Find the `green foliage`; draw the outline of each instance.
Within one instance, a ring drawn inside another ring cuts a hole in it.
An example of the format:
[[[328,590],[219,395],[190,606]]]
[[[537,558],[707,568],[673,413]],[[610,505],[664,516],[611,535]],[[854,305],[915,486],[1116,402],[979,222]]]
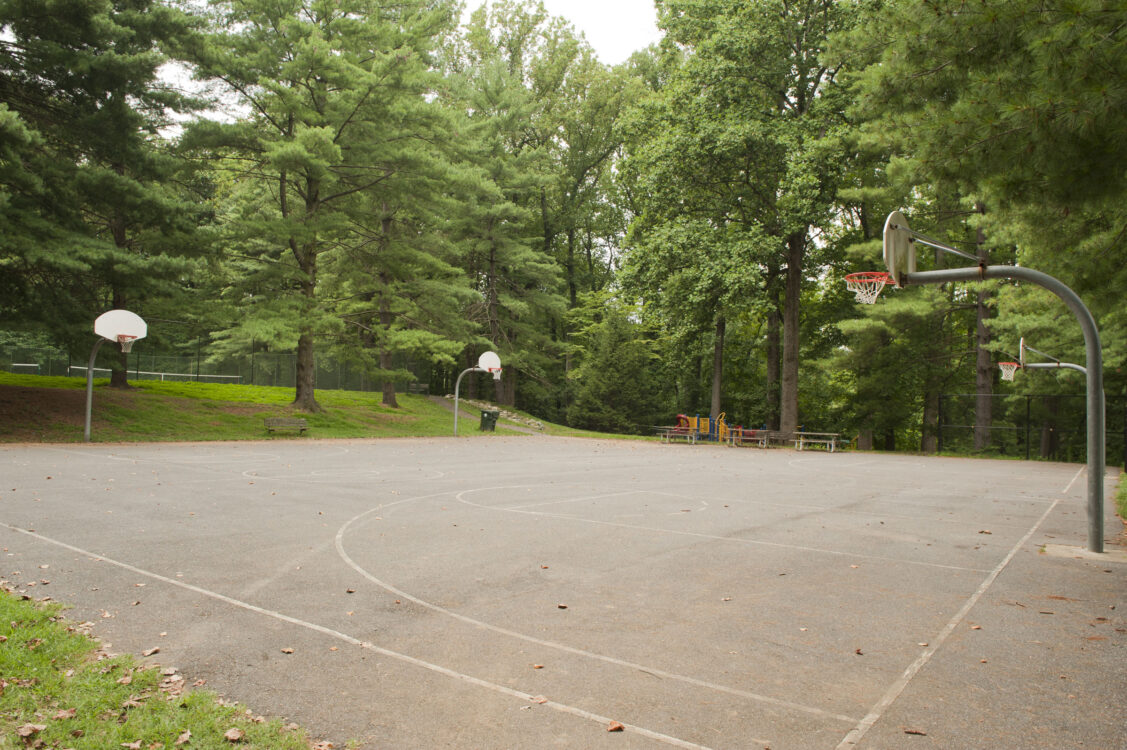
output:
[[[658,344],[653,334],[631,319],[632,310],[607,293],[591,293],[580,296],[581,304],[569,313],[569,321],[575,330],[572,340],[576,364],[569,375],[574,395],[567,411],[569,425],[604,432],[627,433],[647,432],[651,426],[667,423],[670,418],[671,402],[668,382],[658,354]]]
[[[1127,9],[1096,2],[974,2],[905,0],[861,5],[862,22],[852,37],[839,39],[840,50],[852,69],[863,142],[888,154],[888,172],[909,188],[946,185],[970,201],[981,203],[987,210],[974,221],[994,248],[1016,249],[1018,263],[1056,276],[1079,293],[1103,327],[1109,388],[1119,392],[1127,383],[1120,371],[1127,355],[1122,297],[1127,284],[1121,250],[1127,225],[1126,130],[1121,115],[1127,100]],[[1025,317],[1024,292],[1003,291],[1019,299],[1000,303],[1001,319],[992,324],[1007,336],[1001,344],[1013,352],[1022,329],[1046,337],[1044,315],[1067,314],[1058,301]],[[1057,351],[1075,349],[1074,325],[1066,321]]]
[[[188,19],[169,5],[153,0],[134,0],[112,3],[89,0],[6,0],[0,4],[0,96],[0,220],[6,228],[0,243],[3,293],[0,314],[5,320],[36,321],[62,344],[85,340],[93,317],[111,307],[127,306],[143,312],[148,304],[175,296],[192,267],[182,256],[192,251],[191,239],[199,213],[185,189],[191,180],[187,165],[156,135],[174,112],[190,110],[195,104],[158,79],[158,68],[167,60],[163,52],[187,31]]]

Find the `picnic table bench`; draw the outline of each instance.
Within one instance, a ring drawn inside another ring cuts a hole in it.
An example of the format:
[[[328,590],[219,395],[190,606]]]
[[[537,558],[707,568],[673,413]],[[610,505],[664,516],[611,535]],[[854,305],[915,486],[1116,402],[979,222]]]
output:
[[[659,426],[654,429],[663,443],[668,443],[680,439],[692,444],[697,442],[697,432],[687,428],[675,426]]]
[[[799,432],[794,435],[796,449],[802,451],[806,445],[819,445],[825,448],[830,452],[834,452],[840,441],[840,433],[833,433]]]
[[[300,436],[308,427],[306,419],[302,418],[278,417],[264,418],[264,424],[267,431],[272,433],[276,430],[296,430]]]
[[[729,432],[728,439],[729,444],[735,446],[747,444],[753,444],[765,449],[773,445],[785,445],[793,443],[796,450],[802,450],[808,446],[819,445],[824,447],[833,452],[840,442],[840,434],[836,433],[794,432],[789,432],[760,429],[734,428]]]

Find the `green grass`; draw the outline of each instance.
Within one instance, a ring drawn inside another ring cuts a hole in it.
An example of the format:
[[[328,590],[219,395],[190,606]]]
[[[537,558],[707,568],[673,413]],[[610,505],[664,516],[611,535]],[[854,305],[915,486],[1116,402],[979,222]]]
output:
[[[1127,471],[1120,473],[1118,483],[1116,498],[1116,505],[1118,514],[1120,518],[1127,522]]]
[[[192,690],[178,694],[161,686],[166,675],[149,665],[141,666],[131,657],[105,658],[96,643],[61,618],[59,605],[38,606],[0,589],[0,748],[72,748],[76,750],[103,750],[128,746],[168,749],[183,747],[195,750],[238,747],[277,750],[308,750],[310,745],[303,731],[286,731],[279,721],[256,723],[244,707],[221,704],[212,693]],[[234,728],[246,734],[237,745],[225,739],[224,734]],[[175,745],[189,731],[190,741]]]
[[[227,384],[133,381],[129,390],[110,389],[108,379],[95,379],[91,433],[93,442],[201,441],[222,440],[414,437],[451,436],[454,418],[449,410],[422,395],[398,394],[399,409],[384,407],[379,392],[317,390],[316,397],[323,410],[313,415],[293,409],[294,388]],[[84,433],[85,379],[77,378],[0,373],[0,442],[82,442]],[[292,432],[266,433],[263,418],[296,415],[306,419],[310,429],[302,436]],[[623,438],[545,423],[545,434],[575,437]],[[463,424],[461,436],[482,436],[475,423]],[[499,434],[520,434],[500,429]]]

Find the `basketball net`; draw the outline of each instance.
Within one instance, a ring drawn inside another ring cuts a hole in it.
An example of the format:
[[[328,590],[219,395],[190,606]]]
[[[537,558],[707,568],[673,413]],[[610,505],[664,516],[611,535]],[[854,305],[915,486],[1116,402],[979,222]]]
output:
[[[130,353],[132,345],[136,338],[135,336],[125,335],[118,335],[117,340],[123,353]]]
[[[1001,379],[1005,381],[1014,381],[1016,372],[1021,365],[1016,362],[999,362],[999,366],[1001,370]]]
[[[860,272],[846,275],[845,278],[847,289],[854,293],[857,301],[866,304],[874,304],[885,285],[891,279],[890,274],[883,272]]]

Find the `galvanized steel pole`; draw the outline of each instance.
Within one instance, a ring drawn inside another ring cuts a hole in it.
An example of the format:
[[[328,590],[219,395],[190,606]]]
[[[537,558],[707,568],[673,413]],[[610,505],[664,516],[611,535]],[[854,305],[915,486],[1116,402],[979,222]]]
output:
[[[1106,462],[1105,447],[1105,420],[1101,345],[1097,326],[1090,312],[1076,294],[1062,282],[1042,272],[1015,266],[982,266],[977,267],[919,272],[900,275],[901,285],[943,284],[947,282],[1007,278],[1032,282],[1052,292],[1062,299],[1079,321],[1084,335],[1086,347],[1087,413],[1088,525],[1088,550],[1097,553],[1104,553],[1104,478]]]
[[[93,373],[96,355],[102,344],[107,340],[100,337],[99,338],[92,349],[88,363],[87,373],[85,422],[84,439],[86,443],[91,441],[92,402],[93,386]]]
[[[456,437],[458,433],[458,414],[459,394],[460,384],[462,377],[471,372],[487,372],[487,370],[476,366],[468,368],[461,372],[456,380],[454,399],[454,436]]]

